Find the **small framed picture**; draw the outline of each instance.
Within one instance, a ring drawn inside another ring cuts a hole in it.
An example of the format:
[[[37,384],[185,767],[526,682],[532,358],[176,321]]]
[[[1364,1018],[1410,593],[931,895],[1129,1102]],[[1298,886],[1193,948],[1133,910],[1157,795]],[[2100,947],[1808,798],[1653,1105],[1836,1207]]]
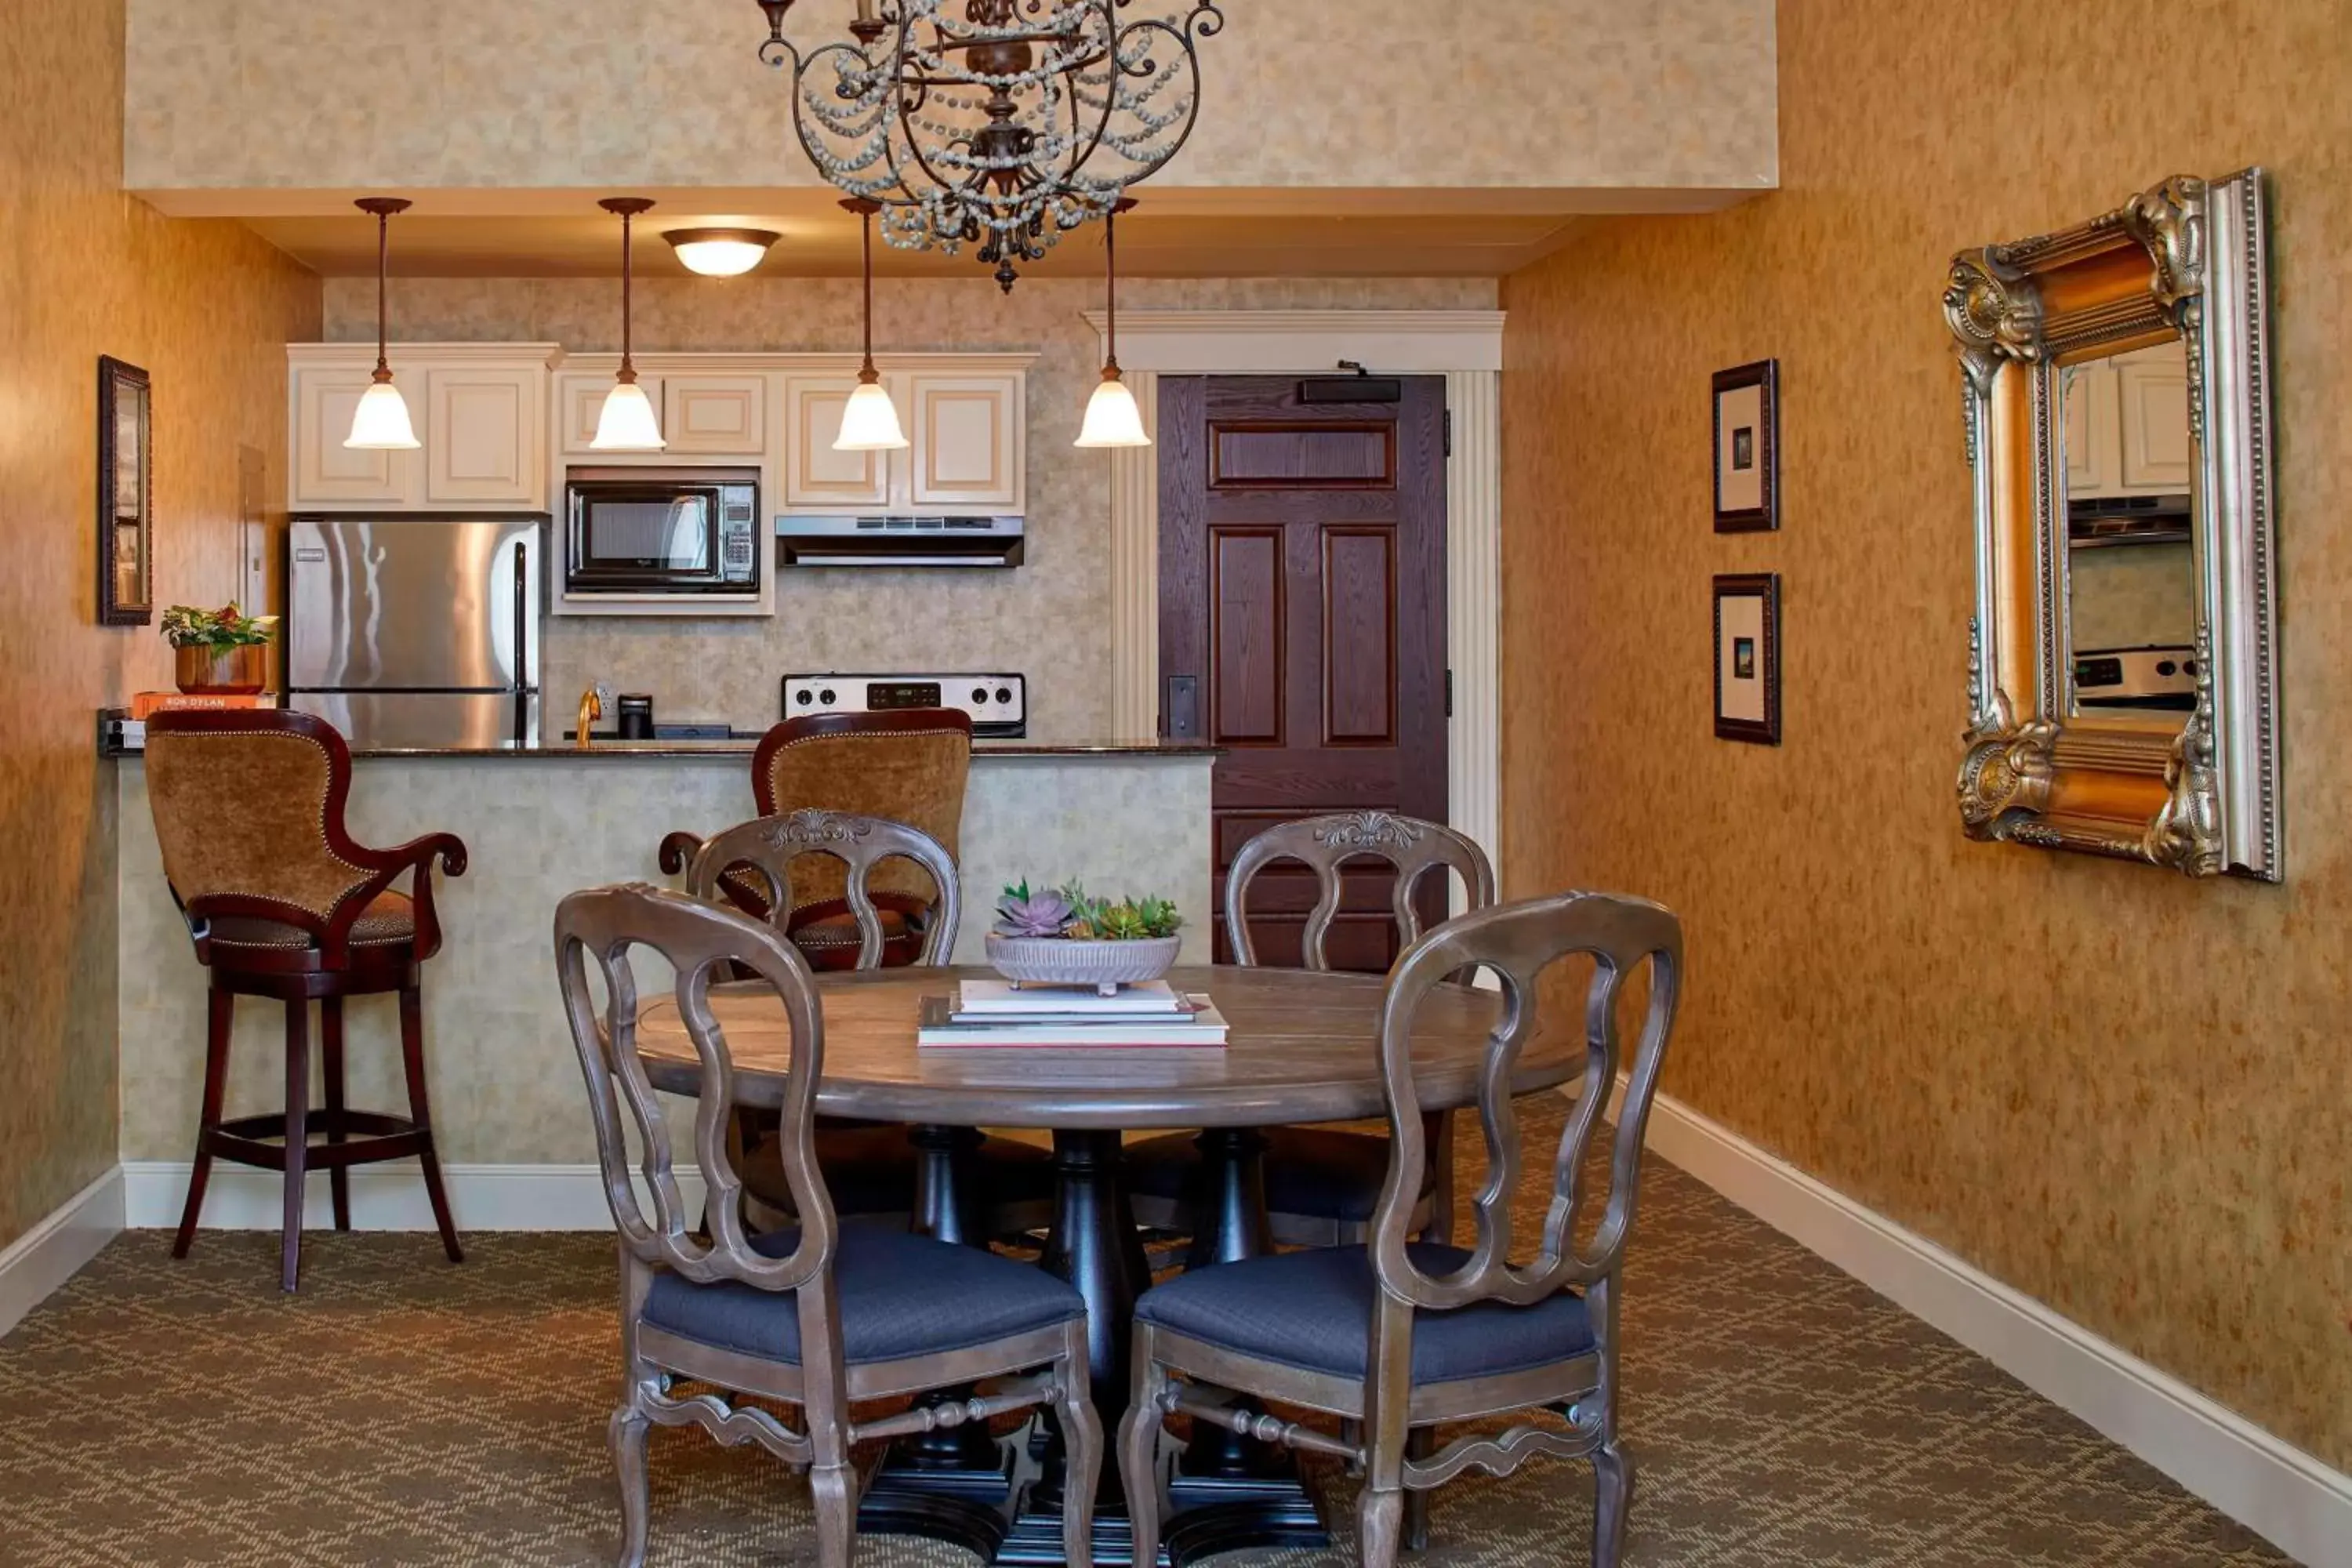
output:
[[[1714,655],[1715,733],[1718,738],[1776,745],[1780,742],[1780,579],[1777,574],[1717,575],[1712,582]]]
[[[1766,360],[1717,373],[1713,377],[1714,526],[1717,532],[1770,531],[1778,529],[1778,426],[1777,361]]]
[[[103,355],[99,362],[97,442],[98,619],[104,625],[145,625],[152,619],[153,544],[151,381],[145,370]]]

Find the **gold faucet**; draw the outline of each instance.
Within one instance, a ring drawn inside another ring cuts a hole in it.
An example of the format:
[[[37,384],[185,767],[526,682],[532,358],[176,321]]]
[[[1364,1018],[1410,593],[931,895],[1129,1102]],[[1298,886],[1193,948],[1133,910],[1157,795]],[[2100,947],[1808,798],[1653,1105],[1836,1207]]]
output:
[[[575,748],[584,751],[592,748],[593,724],[602,717],[603,710],[599,689],[593,686],[584,691],[580,699],[575,733]]]

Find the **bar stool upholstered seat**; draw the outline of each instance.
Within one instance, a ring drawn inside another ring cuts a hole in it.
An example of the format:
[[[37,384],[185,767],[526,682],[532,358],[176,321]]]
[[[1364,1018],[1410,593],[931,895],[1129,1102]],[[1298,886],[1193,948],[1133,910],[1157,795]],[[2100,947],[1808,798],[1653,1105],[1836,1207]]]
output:
[[[416,1157],[446,1255],[462,1261],[434,1145],[422,1048],[421,966],[441,945],[433,902],[433,862],[452,877],[466,869],[466,846],[453,835],[431,834],[389,850],[358,845],[344,826],[352,763],[344,740],[331,725],[304,713],[251,710],[162,712],[149,721],[145,761],[150,800],[168,880],[210,977],[206,1068],[194,1163],[173,1256],[184,1257],[193,1240],[215,1158],[283,1172],[282,1289],[298,1289],[304,1177],[310,1168],[328,1169],[335,1228],[350,1228],[349,1166]],[[344,1104],[343,997],[396,993],[408,1103],[406,1115],[352,1110]],[[285,1004],[285,1103],[280,1110],[227,1120],[223,1115],[235,1002],[239,994],[271,998]],[[310,1002],[319,1001],[324,1107],[310,1108]],[[406,894],[390,885],[404,872],[412,875]]]

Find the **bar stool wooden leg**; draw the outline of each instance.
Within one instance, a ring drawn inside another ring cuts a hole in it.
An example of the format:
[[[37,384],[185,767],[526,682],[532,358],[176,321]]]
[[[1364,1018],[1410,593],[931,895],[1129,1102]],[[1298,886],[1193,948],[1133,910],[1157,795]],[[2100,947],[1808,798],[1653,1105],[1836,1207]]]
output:
[[[462,1263],[464,1258],[447,1201],[435,1147],[432,1142],[429,1106],[422,1049],[421,990],[412,978],[399,992],[401,1037],[411,1119],[419,1131],[426,1135],[420,1155],[420,1164],[427,1194],[446,1254],[451,1263]]]
[[[326,1137],[329,1144],[340,1144],[346,1141],[342,1117],[345,1108],[344,1046],[342,997],[330,994],[320,999],[322,1081],[328,1128]],[[338,1163],[329,1170],[334,1228],[341,1233],[351,1230],[349,1170]]]
[[[213,1159],[208,1140],[221,1120],[234,1013],[234,994],[215,985],[208,991],[207,1059],[200,1115],[199,1135],[183,1215],[171,1256],[183,1259],[189,1251],[199,1220]]]
[[[289,1293],[298,1290],[305,1182],[307,1173],[308,1100],[310,1084],[309,1002],[296,997],[286,1002],[286,1077],[285,1100],[284,1212],[281,1254],[281,1289]]]

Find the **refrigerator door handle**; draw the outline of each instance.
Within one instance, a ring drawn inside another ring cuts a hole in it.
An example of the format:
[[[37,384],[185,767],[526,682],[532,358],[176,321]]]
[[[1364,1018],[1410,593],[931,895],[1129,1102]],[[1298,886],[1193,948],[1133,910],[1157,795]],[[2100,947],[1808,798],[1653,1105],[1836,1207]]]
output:
[[[535,668],[528,642],[531,633],[529,594],[530,560],[527,538],[517,541],[513,593],[514,637],[517,662],[517,696],[514,741],[520,745],[527,741],[527,699],[521,694],[535,685],[530,675]]]

